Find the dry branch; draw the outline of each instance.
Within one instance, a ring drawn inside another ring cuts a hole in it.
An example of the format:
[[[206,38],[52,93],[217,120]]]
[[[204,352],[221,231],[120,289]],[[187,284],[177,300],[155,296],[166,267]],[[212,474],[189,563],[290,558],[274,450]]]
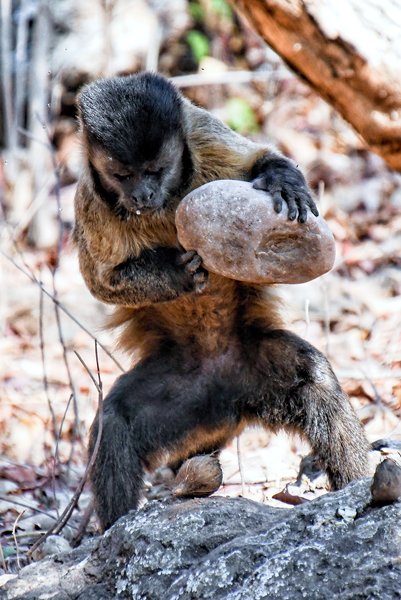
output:
[[[4,252],[0,248],[0,254],[8,261],[12,264],[30,280],[38,286],[45,296],[49,298],[52,302],[58,306],[62,312],[92,339],[97,343],[97,344],[124,374],[125,370],[121,364],[106,347],[105,345],[101,343],[91,331],[84,325],[50,292],[45,288],[42,282],[38,280],[34,273],[30,270],[28,266],[24,263],[25,268],[23,268],[15,261],[13,257]]]
[[[98,430],[95,444],[91,455],[83,475],[72,497],[61,515],[57,520],[55,524],[48,529],[45,534],[36,541],[30,549],[28,553],[30,559],[33,554],[51,534],[58,534],[65,526],[68,522],[84,488],[86,482],[96,459],[100,444],[103,426],[103,386],[100,374],[100,369],[98,353],[98,344],[95,340],[95,351],[97,374],[97,381],[84,361],[76,351],[75,353],[78,358],[90,377],[98,393],[98,413],[99,417],[98,424]]]
[[[397,0],[277,0],[232,0],[233,5],[249,20],[252,26],[292,69],[338,111],[356,130],[364,139],[370,148],[383,157],[392,168],[401,171],[401,6]]]

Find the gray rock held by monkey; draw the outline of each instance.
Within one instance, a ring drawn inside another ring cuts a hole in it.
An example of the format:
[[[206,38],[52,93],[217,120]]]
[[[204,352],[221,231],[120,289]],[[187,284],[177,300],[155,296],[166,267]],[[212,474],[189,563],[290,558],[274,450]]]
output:
[[[189,250],[194,249],[201,257],[205,268],[221,275],[244,282],[261,284],[282,283],[302,283],[320,276],[330,270],[334,264],[335,252],[334,238],[328,226],[321,217],[310,214],[304,224],[289,220],[285,210],[278,214],[274,211],[273,204],[266,202],[265,192],[254,189],[250,182],[223,180],[208,183],[193,191],[180,202],[176,212],[176,222],[178,238],[183,247]]]

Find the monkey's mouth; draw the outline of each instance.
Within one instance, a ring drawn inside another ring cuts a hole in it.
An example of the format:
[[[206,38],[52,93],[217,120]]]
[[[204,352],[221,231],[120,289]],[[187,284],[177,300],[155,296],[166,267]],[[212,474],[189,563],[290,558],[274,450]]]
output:
[[[142,207],[144,208],[140,208],[132,209],[131,211],[132,213],[138,216],[142,215],[155,213],[159,211],[160,210],[159,206],[158,208],[154,208]]]
[[[125,200],[119,202],[131,216],[136,215],[138,216],[143,215],[147,215],[160,212],[164,209],[164,199],[151,205],[147,204],[133,204],[132,202]]]
[[[158,214],[164,210],[164,203],[158,206],[137,206],[122,204],[122,205],[129,215],[130,217],[137,216],[142,216],[154,214]]]

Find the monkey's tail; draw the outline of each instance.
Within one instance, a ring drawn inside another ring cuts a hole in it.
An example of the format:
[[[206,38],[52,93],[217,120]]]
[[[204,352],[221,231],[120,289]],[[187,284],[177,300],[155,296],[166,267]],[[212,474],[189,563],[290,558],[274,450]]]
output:
[[[95,508],[103,530],[108,528],[121,516],[128,513],[132,509],[137,507],[143,484],[143,467],[134,445],[134,440],[127,421],[123,416],[113,413],[103,415],[103,426],[101,440],[97,456],[90,475],[94,497]],[[89,452],[92,453],[97,440],[99,420],[97,416],[91,428],[89,444]]]

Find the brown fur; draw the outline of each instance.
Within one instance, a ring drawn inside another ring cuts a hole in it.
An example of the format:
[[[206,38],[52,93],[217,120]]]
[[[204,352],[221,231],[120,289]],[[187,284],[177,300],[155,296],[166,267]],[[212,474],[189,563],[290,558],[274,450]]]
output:
[[[75,200],[76,220],[74,238],[79,250],[80,269],[90,292],[100,300],[117,306],[108,323],[110,328],[123,327],[119,337],[119,346],[136,357],[149,355],[163,336],[168,333],[181,345],[195,338],[206,353],[223,351],[231,337],[237,309],[239,288],[244,286],[232,280],[209,274],[208,292],[203,295],[183,295],[173,301],[143,306],[135,305],[130,297],[129,290],[113,285],[111,281],[112,269],[129,257],[138,256],[143,249],[162,246],[179,248],[174,220],[175,208],[180,198],[174,200],[169,211],[134,217],[126,223],[115,216],[95,193],[87,164],[78,186]],[[252,166],[258,159],[269,151],[269,147],[257,145],[230,130],[203,110],[185,101],[186,133],[188,137],[195,173],[187,192],[211,180],[228,178],[247,179]],[[276,293],[257,286],[249,286],[244,311],[248,322],[256,322],[268,327],[281,327],[280,304]],[[94,157],[90,147],[86,147],[86,157]],[[96,165],[101,167],[105,163],[98,159]],[[83,144],[88,143],[83,135]]]
[[[208,281],[196,254],[182,252],[177,239],[174,214],[182,195],[203,184],[217,179],[257,180],[257,187],[270,192],[277,210],[285,197],[289,217],[305,222],[308,208],[318,214],[303,177],[295,165],[269,148],[242,138],[205,111],[180,98],[171,90],[165,95],[168,82],[150,74],[122,80],[117,78],[88,87],[81,114],[83,148],[86,161],[75,199],[76,219],[74,238],[78,248],[80,268],[88,288],[97,299],[116,307],[108,325],[120,329],[119,343],[137,365],[117,380],[104,402],[102,439],[91,475],[96,507],[103,529],[108,527],[120,516],[139,505],[144,465],[153,469],[167,456],[171,464],[199,453],[215,452],[251,423],[260,423],[274,430],[298,431],[308,437],[313,450],[327,471],[333,488],[339,488],[367,471],[366,439],[361,427],[324,356],[306,342],[282,328],[280,303],[274,286],[249,285],[208,273]],[[98,429],[98,415],[91,428],[90,451],[95,447]],[[108,119],[116,93],[118,98],[116,126]],[[112,147],[104,148],[95,135]],[[123,157],[117,163],[112,152]],[[127,123],[133,129],[126,130],[120,125]],[[159,179],[153,174],[161,166]],[[153,89],[152,97],[143,90]],[[139,121],[148,118],[146,127]],[[141,162],[142,151],[148,157]]]

